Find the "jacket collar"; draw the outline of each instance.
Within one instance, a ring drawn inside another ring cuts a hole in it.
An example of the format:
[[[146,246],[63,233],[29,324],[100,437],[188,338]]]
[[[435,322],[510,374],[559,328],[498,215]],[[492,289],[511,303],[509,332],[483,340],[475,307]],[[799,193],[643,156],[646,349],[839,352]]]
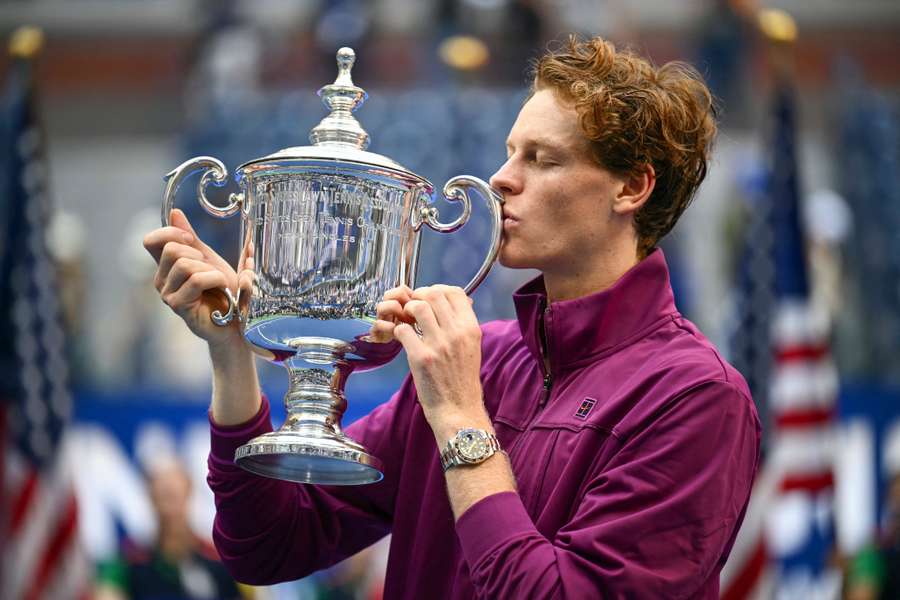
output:
[[[642,337],[662,320],[677,314],[669,279],[668,267],[662,249],[657,249],[627,272],[610,288],[577,299],[555,302],[548,307],[546,293],[542,276],[525,284],[513,296],[520,329],[526,345],[537,360],[542,361],[540,334],[542,315],[547,336],[548,356],[552,373],[576,367],[637,338]]]

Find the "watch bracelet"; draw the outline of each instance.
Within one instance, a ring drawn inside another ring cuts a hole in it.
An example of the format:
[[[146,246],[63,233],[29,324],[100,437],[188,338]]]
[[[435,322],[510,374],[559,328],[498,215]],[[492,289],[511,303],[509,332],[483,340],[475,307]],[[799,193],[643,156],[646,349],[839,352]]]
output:
[[[454,443],[455,437],[448,440],[447,447],[441,452],[439,457],[442,468],[445,473],[453,466],[474,465],[484,461],[476,463],[471,463],[461,460],[451,462],[455,456],[459,456]],[[483,459],[486,460],[498,452],[506,453],[501,447],[498,439],[495,433],[487,433],[490,449],[494,451]]]

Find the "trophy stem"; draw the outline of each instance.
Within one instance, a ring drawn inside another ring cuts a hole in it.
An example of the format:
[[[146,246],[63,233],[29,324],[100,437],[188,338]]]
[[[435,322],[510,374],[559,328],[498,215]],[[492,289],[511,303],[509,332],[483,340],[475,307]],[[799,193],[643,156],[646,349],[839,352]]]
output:
[[[342,433],[341,420],[348,404],[343,390],[347,379],[353,368],[340,357],[334,355],[332,365],[312,364],[300,358],[303,352],[284,362],[290,377],[289,388],[284,398],[287,417],[279,430],[255,438],[236,450],[235,462],[243,468],[260,475],[304,483],[352,485],[376,482],[383,478],[381,461],[369,454],[363,446]]]
[[[289,388],[284,398],[284,404],[287,415],[286,422],[282,429],[288,428],[292,431],[298,431],[302,429],[323,430],[335,435],[341,435],[341,421],[347,405],[344,389],[347,374],[340,368],[340,362],[331,369],[321,368],[298,368],[288,363],[286,366],[290,380]]]

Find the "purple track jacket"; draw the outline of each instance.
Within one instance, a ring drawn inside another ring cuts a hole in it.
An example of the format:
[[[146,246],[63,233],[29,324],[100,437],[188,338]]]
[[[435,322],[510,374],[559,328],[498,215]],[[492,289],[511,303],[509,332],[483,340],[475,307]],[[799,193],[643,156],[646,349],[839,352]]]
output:
[[[759,457],[760,423],[745,381],[694,326],[676,311],[663,252],[657,249],[605,291],[548,306],[540,277],[514,294],[518,319],[484,324],[481,376],[485,404],[501,444],[508,453],[519,491],[494,494],[475,504],[454,524],[434,436],[421,411],[410,376],[392,398],[346,431],[385,462],[385,479],[375,484],[345,487],[300,485],[252,475],[233,465],[234,449],[255,436],[271,430],[268,402],[248,424],[225,428],[213,423],[208,482],[216,497],[217,513],[213,536],[224,563],[238,580],[256,585],[295,579],[334,564],[392,532],[385,587],[385,598],[518,598],[718,598],[719,576],[744,515]],[[545,373],[539,330],[543,322],[550,369]]]

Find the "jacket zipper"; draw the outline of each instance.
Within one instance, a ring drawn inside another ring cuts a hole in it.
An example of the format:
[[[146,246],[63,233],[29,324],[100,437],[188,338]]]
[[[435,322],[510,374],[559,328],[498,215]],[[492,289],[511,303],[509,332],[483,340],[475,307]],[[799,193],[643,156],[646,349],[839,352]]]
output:
[[[510,450],[510,454],[521,446],[535,424],[552,394],[553,376],[549,368],[549,361],[545,360],[545,351],[544,344],[540,344],[541,353],[540,368],[543,375],[543,386],[537,407],[524,430],[518,437]],[[524,505],[527,501],[526,510],[529,514],[536,514],[536,505],[540,498],[541,489],[543,484],[539,483],[537,488],[531,498],[521,497]],[[546,350],[549,351],[550,343],[547,324],[550,316],[550,307],[545,307],[543,311],[542,327],[546,344]]]
[[[549,372],[544,375],[543,382],[543,391],[538,405],[539,407],[539,412],[546,404],[551,394],[552,390],[552,376]]]
[[[512,448],[510,448],[510,454],[522,444],[526,436],[531,430],[533,426],[549,399],[552,393],[553,378],[549,368],[545,367],[544,352],[543,345],[540,345],[541,353],[540,368],[543,374],[543,388],[539,399],[538,406],[528,423],[526,427],[518,437]],[[548,349],[549,347],[549,338],[546,325],[547,319],[550,315],[550,308],[548,307],[543,310],[544,317],[542,325],[544,330],[544,338],[547,342]]]
[[[552,389],[553,378],[549,366],[544,367],[550,363],[544,355],[545,350],[542,344],[541,349],[541,368],[544,374],[543,384],[544,388],[539,404],[539,408],[538,413],[534,416],[536,417],[544,407],[549,399]],[[550,337],[548,323],[550,316],[550,308],[546,307],[543,312],[542,326],[544,335],[544,339],[546,343],[546,351],[549,352],[550,344]]]

